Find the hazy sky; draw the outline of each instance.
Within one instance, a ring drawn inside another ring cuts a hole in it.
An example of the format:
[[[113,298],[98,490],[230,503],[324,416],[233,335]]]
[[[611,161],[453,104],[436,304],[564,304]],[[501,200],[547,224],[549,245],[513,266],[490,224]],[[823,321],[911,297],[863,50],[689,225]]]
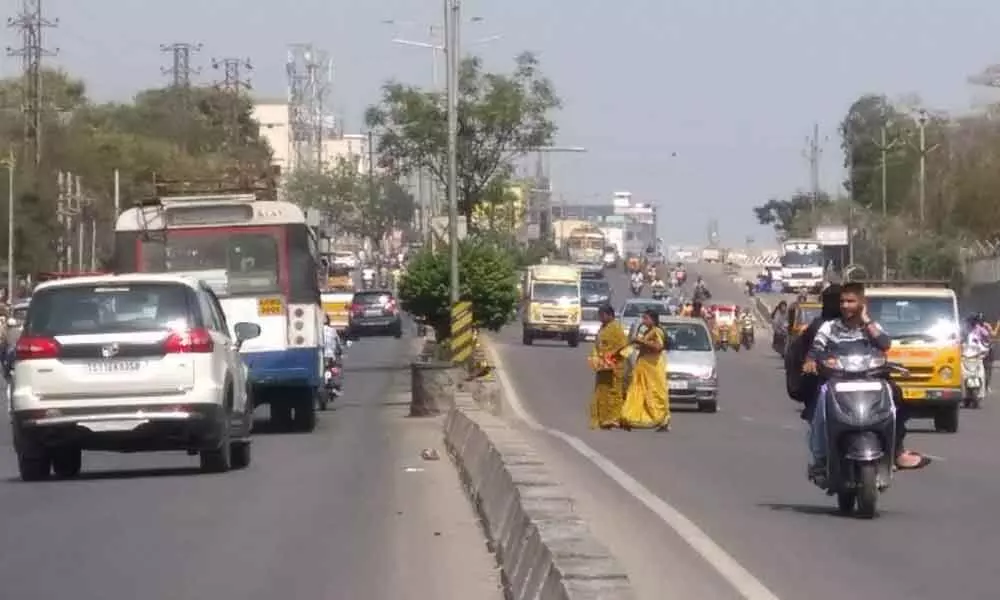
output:
[[[835,128],[852,101],[861,93],[919,94],[929,108],[962,110],[1000,96],[965,84],[965,77],[1000,59],[1000,1],[978,0],[464,0],[465,14],[484,18],[464,28],[464,42],[499,34],[502,39],[466,48],[482,55],[491,69],[504,69],[520,50],[536,50],[564,100],[558,144],[588,147],[588,153],[553,158],[554,186],[571,201],[591,201],[624,189],[679,216],[660,218],[662,233],[669,241],[702,243],[709,218],[719,218],[723,241],[741,242],[746,234],[771,239],[770,232],[756,225],[750,207],[808,185],[808,166],[802,154],[814,120],[824,135],[823,186],[838,188],[842,162]],[[159,52],[159,44],[181,41],[205,44],[194,62],[203,68],[202,81],[217,77],[208,66],[212,57],[239,56],[252,59],[257,94],[284,96],[286,44],[309,41],[333,54],[337,72],[335,100],[348,131],[360,131],[362,109],[377,97],[378,87],[388,77],[425,85],[431,80],[431,51],[394,45],[390,38],[427,39],[429,26],[441,20],[443,0],[215,0],[155,2],[140,0],[45,0],[46,15],[59,19],[59,27],[46,32],[48,45],[61,51],[52,61],[83,77],[97,99],[120,99],[165,80],[159,71],[169,58]],[[14,59],[5,59],[4,75],[19,68]],[[12,30],[4,45],[19,45]],[[18,2],[4,3],[12,14]]]

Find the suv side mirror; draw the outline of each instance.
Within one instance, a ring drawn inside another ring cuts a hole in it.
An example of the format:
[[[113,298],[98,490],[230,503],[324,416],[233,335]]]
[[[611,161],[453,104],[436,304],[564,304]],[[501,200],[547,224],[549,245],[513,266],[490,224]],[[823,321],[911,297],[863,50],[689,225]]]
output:
[[[235,324],[234,330],[237,348],[239,348],[245,341],[259,337],[261,333],[261,328],[258,324],[249,322],[240,322]]]

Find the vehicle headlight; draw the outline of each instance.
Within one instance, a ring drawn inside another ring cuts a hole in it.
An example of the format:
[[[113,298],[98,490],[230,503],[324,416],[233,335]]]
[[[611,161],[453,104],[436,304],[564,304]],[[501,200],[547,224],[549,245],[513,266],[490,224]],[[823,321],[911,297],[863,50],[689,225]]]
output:
[[[940,369],[939,373],[940,377],[944,380],[951,380],[953,376],[953,370],[949,367],[945,367]]]

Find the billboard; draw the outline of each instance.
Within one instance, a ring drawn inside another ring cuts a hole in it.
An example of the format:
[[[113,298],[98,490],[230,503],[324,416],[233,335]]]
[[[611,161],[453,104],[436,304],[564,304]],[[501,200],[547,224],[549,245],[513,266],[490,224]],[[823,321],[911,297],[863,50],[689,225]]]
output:
[[[827,246],[846,246],[849,242],[848,228],[846,226],[834,225],[825,225],[816,227],[815,239]]]

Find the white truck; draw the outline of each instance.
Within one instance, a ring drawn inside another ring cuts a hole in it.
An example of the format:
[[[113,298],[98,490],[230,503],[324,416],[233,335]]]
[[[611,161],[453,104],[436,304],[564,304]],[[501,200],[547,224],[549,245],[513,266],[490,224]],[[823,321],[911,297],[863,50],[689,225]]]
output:
[[[823,243],[816,239],[789,239],[782,243],[781,268],[781,280],[782,288],[785,293],[818,293],[822,285],[825,269],[825,256]]]

